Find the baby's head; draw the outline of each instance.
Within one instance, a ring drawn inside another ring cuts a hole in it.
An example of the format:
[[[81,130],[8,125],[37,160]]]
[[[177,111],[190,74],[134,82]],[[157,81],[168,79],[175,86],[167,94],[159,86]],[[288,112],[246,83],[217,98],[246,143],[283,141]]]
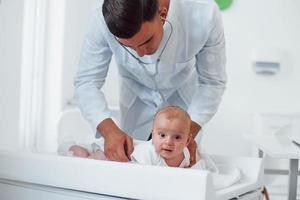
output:
[[[180,108],[175,106],[169,106],[164,108],[158,112],[155,116],[153,124],[152,135],[152,141],[156,152],[160,154],[165,160],[175,160],[183,158],[183,150],[188,144],[190,140],[190,131],[191,121],[190,117],[187,112]]]

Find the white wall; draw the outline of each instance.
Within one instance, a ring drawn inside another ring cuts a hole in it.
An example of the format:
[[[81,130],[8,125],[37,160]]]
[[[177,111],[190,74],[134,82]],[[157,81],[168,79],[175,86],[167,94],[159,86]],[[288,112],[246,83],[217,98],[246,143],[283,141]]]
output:
[[[20,74],[22,43],[22,33],[23,11],[23,0],[3,0],[0,5],[0,92],[1,90],[0,99],[0,147],[14,147],[17,140],[19,128],[19,108],[20,86]]]
[[[231,8],[223,13],[223,17],[227,47],[227,61],[228,84],[226,92],[218,114],[207,126],[207,132],[203,141],[208,150],[214,152],[221,152],[227,154],[248,154],[250,150],[250,146],[242,137],[243,133],[251,132],[252,124],[252,114],[256,112],[300,112],[300,67],[300,60],[298,59],[300,50],[300,12],[299,14],[300,4],[298,0],[289,0],[285,1],[279,0],[241,0],[234,1]],[[271,49],[269,48],[277,49],[281,52],[282,58],[281,72],[273,76],[260,76],[254,73],[251,66],[253,49]]]

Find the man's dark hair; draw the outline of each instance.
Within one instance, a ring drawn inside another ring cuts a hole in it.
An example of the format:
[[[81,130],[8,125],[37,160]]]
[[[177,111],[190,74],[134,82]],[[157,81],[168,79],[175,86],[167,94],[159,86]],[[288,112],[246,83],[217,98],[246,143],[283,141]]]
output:
[[[119,38],[123,38],[125,39],[133,37],[140,29],[143,23],[147,21],[152,21],[154,18],[158,10],[158,0],[104,0],[102,8],[102,12],[106,23],[108,28],[113,35]]]

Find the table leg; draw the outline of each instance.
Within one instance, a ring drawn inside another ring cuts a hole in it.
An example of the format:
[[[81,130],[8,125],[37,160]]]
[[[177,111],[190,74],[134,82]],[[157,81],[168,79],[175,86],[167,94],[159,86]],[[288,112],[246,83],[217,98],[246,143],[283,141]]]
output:
[[[288,189],[289,187],[288,196],[288,200],[296,200],[297,192],[297,183],[298,167],[298,159],[290,159],[289,174],[289,178]]]

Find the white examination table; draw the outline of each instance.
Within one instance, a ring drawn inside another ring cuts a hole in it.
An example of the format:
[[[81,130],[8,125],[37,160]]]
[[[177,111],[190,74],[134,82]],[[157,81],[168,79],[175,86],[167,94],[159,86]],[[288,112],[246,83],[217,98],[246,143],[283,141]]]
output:
[[[206,171],[187,169],[171,168],[152,166],[144,166],[135,164],[93,160],[38,153],[21,153],[5,150],[0,150],[0,199],[12,200],[15,199],[61,199],[68,200],[91,199],[135,199],[164,200],[169,199],[173,200],[177,199],[182,200],[226,200],[230,199],[255,200],[262,199],[260,192],[262,185],[263,168],[261,159],[257,158],[236,157],[210,156],[217,163],[228,163],[236,165],[242,171],[242,180],[230,187],[222,190],[214,191],[212,184],[211,174]]]

